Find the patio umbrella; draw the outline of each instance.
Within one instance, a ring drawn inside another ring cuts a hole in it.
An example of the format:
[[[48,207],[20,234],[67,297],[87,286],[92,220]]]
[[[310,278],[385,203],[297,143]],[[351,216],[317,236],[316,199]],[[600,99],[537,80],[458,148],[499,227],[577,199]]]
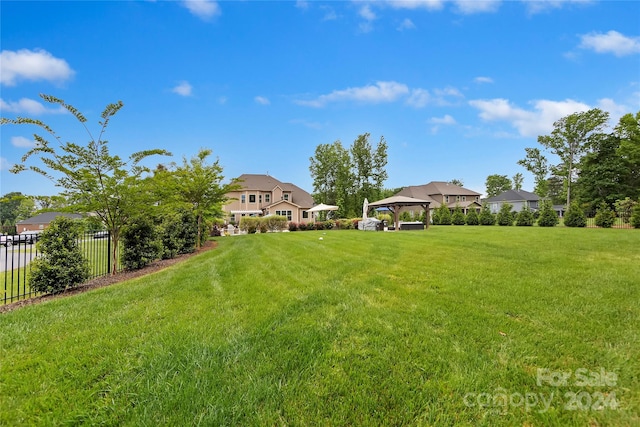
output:
[[[367,198],[365,198],[363,203],[363,207],[362,218],[363,220],[367,219],[367,218],[369,203]]]
[[[323,204],[325,203],[322,203],[315,206],[308,210],[306,211],[309,212],[315,212],[330,211],[334,211],[339,209],[339,207],[338,206]]]

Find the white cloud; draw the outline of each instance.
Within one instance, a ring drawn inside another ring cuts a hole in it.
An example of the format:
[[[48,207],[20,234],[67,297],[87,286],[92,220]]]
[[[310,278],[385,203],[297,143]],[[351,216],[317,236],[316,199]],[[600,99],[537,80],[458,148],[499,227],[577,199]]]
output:
[[[35,141],[29,139],[21,136],[13,136],[15,137],[11,137],[11,144],[15,146],[15,147],[26,148],[31,148],[36,146],[36,145]]]
[[[455,1],[456,9],[458,12],[464,14],[487,13],[493,12],[497,11],[501,3],[501,0],[487,0],[475,1],[465,0]]]
[[[443,0],[387,0],[383,2],[394,8],[401,9],[417,9],[438,10],[442,9],[444,5],[445,1]]]
[[[400,24],[397,28],[398,31],[401,31],[414,29],[416,28],[415,24],[410,20],[411,19],[405,18]]]
[[[480,111],[480,117],[486,121],[503,121],[507,122],[518,131],[521,136],[532,137],[550,133],[553,129],[553,123],[561,118],[574,113],[586,111],[591,108],[587,105],[580,102],[568,99],[564,101],[536,100],[532,102],[533,110],[526,110],[513,105],[507,99],[493,99],[489,100],[473,100],[468,103]]]
[[[254,99],[256,103],[260,104],[261,105],[269,105],[270,103],[269,99],[265,97],[260,96],[256,96]]]
[[[598,53],[611,53],[619,57],[633,54],[640,53],[640,37],[628,37],[616,31],[612,30],[604,34],[595,32],[581,36],[581,41],[580,48],[593,50]]]
[[[542,12],[547,11],[553,9],[558,9],[563,7],[567,5],[579,4],[589,4],[594,2],[594,0],[521,0],[526,4],[529,12],[533,14]]]
[[[295,7],[300,9],[307,10],[309,7],[310,6],[308,1],[301,0],[297,0],[295,4]]]
[[[324,6],[320,6],[320,9],[325,13],[322,20],[325,21],[330,21],[337,20],[338,16],[334,9],[328,6],[322,5]]]
[[[492,78],[484,76],[479,76],[474,79],[474,82],[481,84],[490,83],[494,83],[494,81]]]
[[[0,157],[0,170],[9,170],[12,166],[12,164],[8,162],[8,160],[4,157]]]
[[[219,5],[216,1],[208,0],[183,0],[182,4],[194,15],[204,20],[207,20],[221,13]]]
[[[313,107],[323,107],[330,103],[348,101],[352,101],[364,103],[374,103],[392,102],[409,93],[409,89],[406,85],[392,81],[379,81],[374,84],[361,87],[348,88],[343,90],[337,90],[325,95],[320,95],[317,99],[307,101],[303,100],[296,101],[296,104]]]
[[[66,113],[65,109],[61,107],[55,108],[48,108],[38,101],[27,98],[23,98],[16,102],[7,102],[0,98],[0,111],[4,112],[20,114],[24,113],[35,116],[45,114],[59,114]]]
[[[456,120],[450,115],[449,116],[448,114],[441,118],[435,117],[434,117],[429,120],[430,123],[444,125],[452,125],[456,124]]]
[[[23,49],[17,51],[3,50],[0,54],[0,84],[10,86],[14,86],[20,80],[27,80],[32,81],[45,80],[55,82],[62,82],[72,77],[75,73],[64,59],[56,58],[47,51],[38,49],[36,50]]]
[[[426,106],[431,102],[432,98],[428,90],[422,89],[413,89],[409,97],[406,102],[407,104],[417,108],[421,108]]]
[[[361,17],[367,21],[372,21],[376,19],[376,16],[369,5],[365,5],[359,9],[359,13],[360,17]]]
[[[182,81],[176,86],[172,89],[172,92],[185,97],[191,96],[192,94],[193,87],[186,81]]]

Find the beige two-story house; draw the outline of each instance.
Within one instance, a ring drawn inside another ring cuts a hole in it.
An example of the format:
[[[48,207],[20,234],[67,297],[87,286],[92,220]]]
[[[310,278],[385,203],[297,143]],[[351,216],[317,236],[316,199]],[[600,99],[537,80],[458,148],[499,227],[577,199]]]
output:
[[[481,208],[480,193],[456,185],[448,182],[438,181],[433,181],[427,184],[415,186],[409,186],[404,188],[395,195],[404,196],[430,201],[430,208],[431,214],[444,203],[452,212],[458,205],[466,215],[470,210],[475,209],[478,213]]]
[[[313,198],[308,192],[291,183],[284,183],[269,175],[259,174],[243,174],[238,178],[241,189],[227,194],[231,201],[223,207],[228,222],[238,224],[242,216],[254,216],[277,215],[285,216],[289,222],[306,223],[311,222],[311,214],[305,212],[313,206]]]

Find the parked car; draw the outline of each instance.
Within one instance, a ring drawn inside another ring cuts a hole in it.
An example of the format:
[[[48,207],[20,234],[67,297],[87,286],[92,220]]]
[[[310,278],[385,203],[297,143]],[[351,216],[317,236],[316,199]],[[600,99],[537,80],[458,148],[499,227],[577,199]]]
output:
[[[6,247],[10,247],[13,243],[13,237],[8,235],[0,234],[0,245],[2,245]]]
[[[25,243],[26,244],[32,244],[36,242],[40,239],[40,234],[43,230],[34,230],[30,231],[23,231],[17,235],[13,236],[13,244]]]

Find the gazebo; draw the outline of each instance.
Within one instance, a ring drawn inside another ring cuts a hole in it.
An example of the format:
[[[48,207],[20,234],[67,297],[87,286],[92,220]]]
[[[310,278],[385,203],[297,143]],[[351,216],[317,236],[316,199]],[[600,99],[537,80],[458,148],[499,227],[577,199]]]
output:
[[[395,231],[399,230],[399,212],[402,207],[411,206],[421,206],[425,211],[425,224],[427,228],[429,227],[430,219],[429,209],[430,201],[404,196],[393,196],[378,201],[369,203],[367,208],[380,208],[382,207],[387,208],[393,212],[394,216],[394,229]]]

